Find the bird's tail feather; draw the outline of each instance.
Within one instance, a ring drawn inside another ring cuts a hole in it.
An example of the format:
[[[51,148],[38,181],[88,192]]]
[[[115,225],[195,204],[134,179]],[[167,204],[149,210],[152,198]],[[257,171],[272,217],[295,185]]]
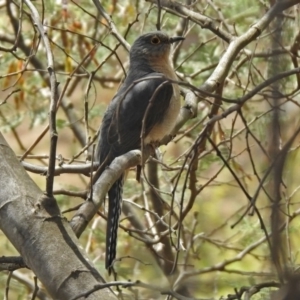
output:
[[[109,198],[108,213],[107,223],[106,238],[106,264],[105,266],[110,275],[116,255],[117,237],[118,228],[119,224],[119,219],[121,214],[122,204],[122,195],[123,189],[124,175],[122,175],[112,186],[108,193]]]

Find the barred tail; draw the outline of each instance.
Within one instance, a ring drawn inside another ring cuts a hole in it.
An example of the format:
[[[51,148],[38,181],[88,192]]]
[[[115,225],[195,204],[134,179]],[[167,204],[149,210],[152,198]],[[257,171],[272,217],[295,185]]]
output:
[[[115,259],[116,255],[117,238],[117,234],[119,223],[119,219],[121,214],[122,204],[122,197],[124,176],[122,175],[112,186],[108,193],[109,199],[107,224],[106,237],[106,264],[105,266],[109,273],[110,274],[113,267],[113,263]]]

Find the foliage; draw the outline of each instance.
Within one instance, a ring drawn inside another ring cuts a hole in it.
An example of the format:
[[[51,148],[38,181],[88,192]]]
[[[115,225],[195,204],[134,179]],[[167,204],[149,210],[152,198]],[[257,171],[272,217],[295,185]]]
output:
[[[51,1],[32,1],[38,11],[54,57],[54,69],[59,85],[59,105],[56,118],[58,138],[56,161],[57,166],[82,165],[90,160],[105,108],[126,75],[129,55],[120,38],[124,37],[130,45],[140,33],[156,30],[158,12],[161,12],[161,28],[171,36],[184,35],[186,40],[174,50],[173,59],[185,98],[192,97],[195,102],[182,102],[184,112],[197,112],[195,118],[186,118],[177,128],[177,136],[166,146],[161,146],[157,152],[158,171],[151,174],[147,166],[156,162],[151,158],[146,165],[141,184],[137,184],[134,170],[130,170],[125,186],[125,202],[135,214],[124,214],[119,230],[118,253],[120,260],[115,265],[119,280],[139,280],[150,285],[150,290],[138,285],[122,292],[138,299],[166,299],[163,292],[173,291],[190,299],[238,299],[238,293],[250,294],[250,287],[258,287],[250,299],[270,299],[270,293],[279,287],[281,273],[275,262],[280,259],[286,280],[297,272],[299,261],[298,249],[299,205],[297,200],[299,187],[297,172],[299,141],[297,134],[299,130],[299,88],[300,80],[298,66],[299,28],[298,3],[286,0],[281,2],[291,3],[272,17],[270,24],[263,26],[260,22],[272,9],[273,1],[204,1],[177,3],[175,8],[167,1],[161,1],[161,10],[157,9],[156,1],[101,1],[106,15],[99,13],[92,1]],[[26,1],[6,1],[0,7],[0,60],[0,129],[21,161],[44,167],[48,166],[50,145],[49,114],[51,95],[47,54],[44,44]],[[90,179],[78,169],[77,174],[65,174],[55,177],[54,192],[61,210],[69,221],[85,198]],[[95,216],[79,240],[107,281],[112,281],[104,270],[105,231],[106,221],[102,216]],[[12,283],[7,282],[8,274],[1,275],[0,284],[3,293],[8,285],[8,299],[27,299],[34,287],[19,278],[22,273],[33,282],[33,274],[18,269]],[[159,202],[151,193],[152,176],[159,178]],[[1,252],[8,256],[15,252],[2,234]],[[28,171],[43,191],[46,187],[46,177]],[[281,241],[283,250],[277,254],[274,235]],[[276,80],[274,76],[293,69],[297,71]],[[131,220],[135,218],[142,224],[143,230],[137,229]],[[242,43],[234,46],[234,41],[245,35]],[[280,171],[278,164],[282,157],[285,167]],[[278,214],[278,224],[269,218]],[[79,128],[84,140],[76,132]],[[103,206],[99,213],[106,214]],[[174,272],[170,276],[170,264]]]

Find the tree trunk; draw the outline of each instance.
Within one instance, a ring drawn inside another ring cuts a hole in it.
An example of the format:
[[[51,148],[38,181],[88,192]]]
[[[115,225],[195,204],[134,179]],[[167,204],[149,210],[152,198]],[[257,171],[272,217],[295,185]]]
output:
[[[78,241],[67,221],[61,215],[55,200],[47,198],[27,174],[6,142],[1,133],[0,135],[0,228],[19,252],[27,266],[31,269],[43,284],[51,296],[57,300],[61,300],[72,299],[85,292],[91,291],[95,285],[100,285],[104,281],[91,262],[79,247]],[[86,298],[83,296],[77,299],[116,299],[111,290],[107,288],[93,292]]]

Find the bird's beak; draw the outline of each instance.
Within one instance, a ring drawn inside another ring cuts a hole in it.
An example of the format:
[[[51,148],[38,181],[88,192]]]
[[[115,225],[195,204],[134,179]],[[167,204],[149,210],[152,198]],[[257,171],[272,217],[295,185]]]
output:
[[[186,38],[182,36],[178,36],[176,37],[171,37],[170,39],[170,43],[172,43],[184,40]]]

